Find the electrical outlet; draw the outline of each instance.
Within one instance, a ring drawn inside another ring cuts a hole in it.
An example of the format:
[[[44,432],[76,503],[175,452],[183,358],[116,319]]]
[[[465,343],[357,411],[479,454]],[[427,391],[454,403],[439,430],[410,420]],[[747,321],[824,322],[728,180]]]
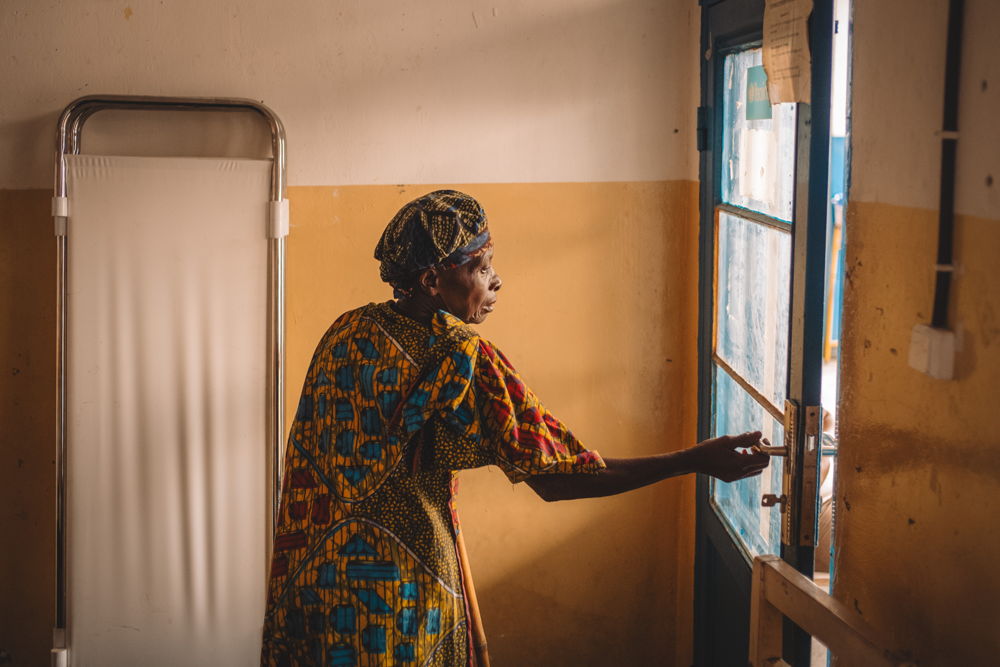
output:
[[[916,370],[937,379],[949,380],[953,378],[954,370],[955,344],[955,335],[953,331],[937,328],[924,324],[917,324],[912,328],[909,355],[909,365]]]

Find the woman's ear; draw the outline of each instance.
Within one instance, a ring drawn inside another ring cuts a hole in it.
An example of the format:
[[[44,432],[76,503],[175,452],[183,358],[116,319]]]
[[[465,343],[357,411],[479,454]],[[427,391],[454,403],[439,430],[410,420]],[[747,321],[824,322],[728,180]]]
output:
[[[421,290],[426,294],[432,297],[438,295],[438,281],[439,277],[437,269],[432,267],[421,272],[418,278],[418,284]]]

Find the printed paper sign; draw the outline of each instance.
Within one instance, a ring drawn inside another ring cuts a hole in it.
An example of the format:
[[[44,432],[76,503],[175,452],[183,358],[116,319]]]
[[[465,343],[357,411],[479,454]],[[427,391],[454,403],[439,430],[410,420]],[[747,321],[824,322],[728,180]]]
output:
[[[813,8],[813,0],[766,0],[763,29],[763,65],[766,72],[769,97],[772,103],[798,102],[811,103],[811,57],[808,40],[808,20]]]

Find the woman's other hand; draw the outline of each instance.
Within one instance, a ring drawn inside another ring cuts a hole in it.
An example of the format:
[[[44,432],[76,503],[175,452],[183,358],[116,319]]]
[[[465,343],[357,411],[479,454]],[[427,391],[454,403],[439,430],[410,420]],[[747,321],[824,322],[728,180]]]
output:
[[[757,450],[748,451],[752,448],[761,444],[761,432],[751,432],[734,436],[723,436],[706,440],[691,448],[687,452],[691,459],[691,467],[696,472],[706,474],[726,482],[730,482],[758,475],[769,465],[770,455]]]

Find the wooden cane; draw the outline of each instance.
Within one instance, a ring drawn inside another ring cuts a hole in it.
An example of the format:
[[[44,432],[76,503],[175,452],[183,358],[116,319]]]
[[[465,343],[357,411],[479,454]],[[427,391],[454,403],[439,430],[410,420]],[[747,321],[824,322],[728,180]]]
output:
[[[460,531],[456,537],[456,544],[462,572],[462,577],[470,615],[471,628],[477,667],[491,667],[487,647],[487,642],[470,568],[469,561],[462,533]]]

